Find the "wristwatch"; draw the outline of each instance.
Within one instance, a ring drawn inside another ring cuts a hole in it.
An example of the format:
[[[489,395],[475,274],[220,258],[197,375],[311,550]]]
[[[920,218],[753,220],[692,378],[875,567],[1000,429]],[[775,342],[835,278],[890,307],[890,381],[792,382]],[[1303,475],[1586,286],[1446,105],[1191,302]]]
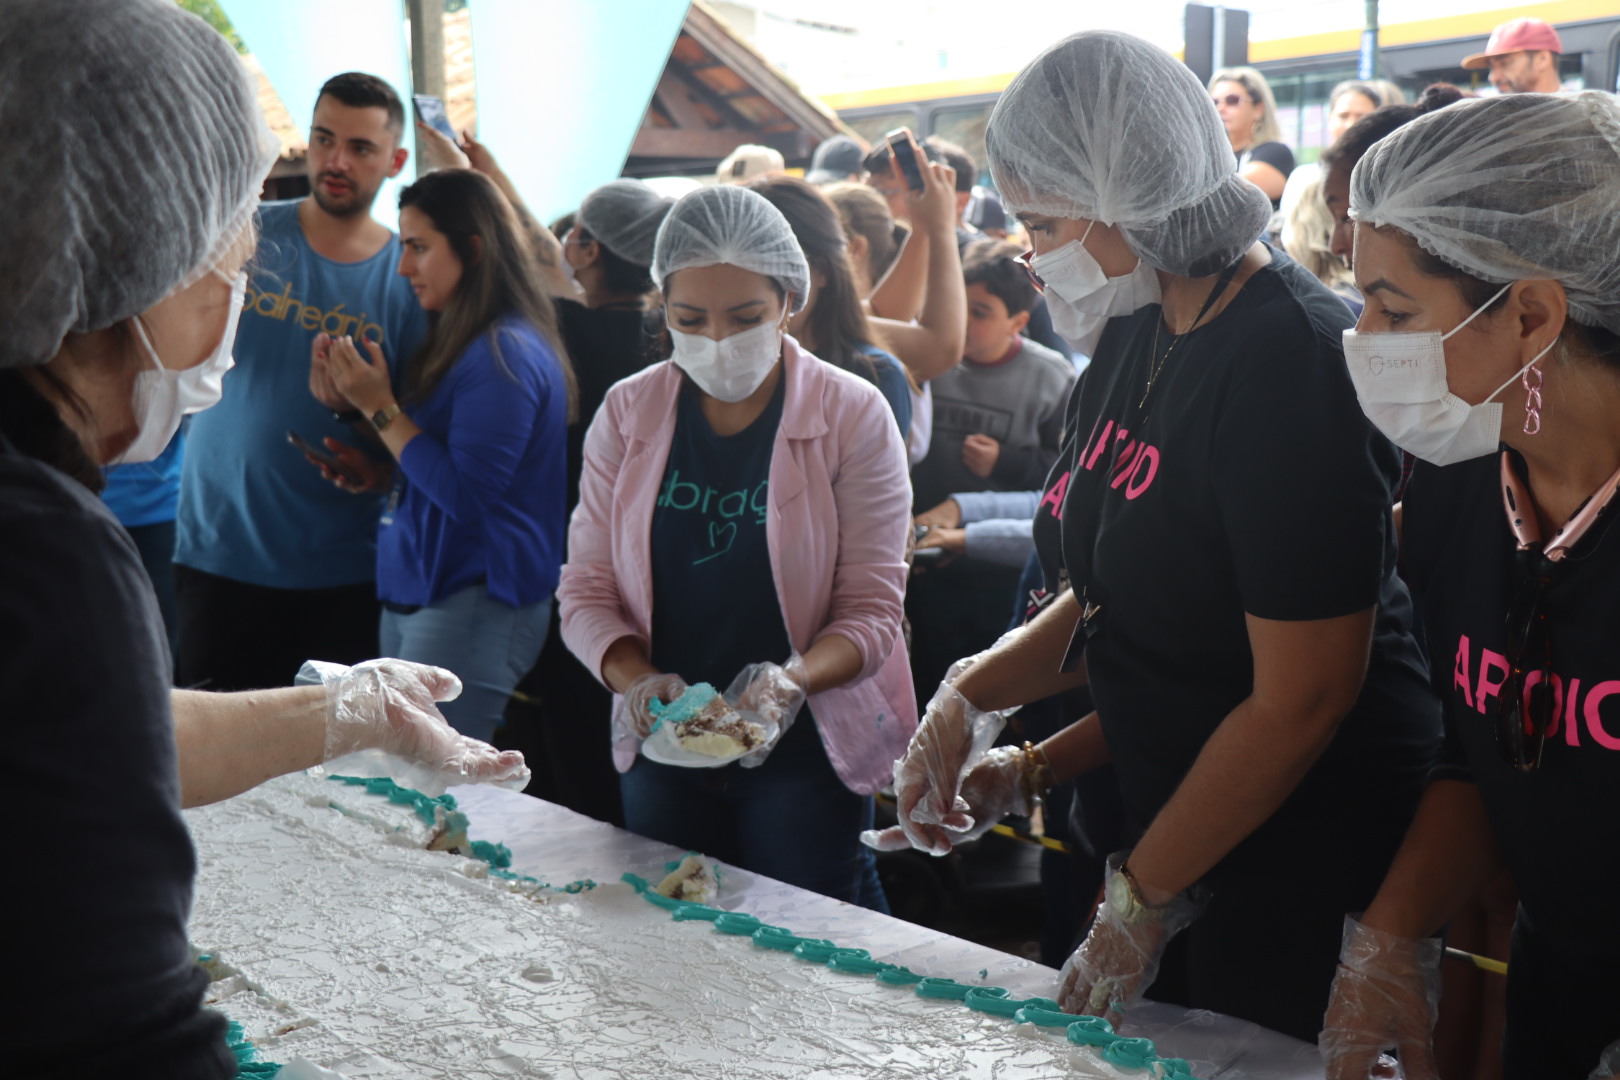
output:
[[[382,432],[402,411],[398,403],[392,403],[375,412],[371,417],[371,422],[377,431]]]
[[[1164,908],[1150,906],[1144,901],[1138,884],[1126,865],[1127,855],[1121,853],[1110,857],[1108,861],[1109,868],[1113,871],[1109,877],[1105,891],[1105,904],[1125,925],[1135,925],[1156,920],[1163,914]]]

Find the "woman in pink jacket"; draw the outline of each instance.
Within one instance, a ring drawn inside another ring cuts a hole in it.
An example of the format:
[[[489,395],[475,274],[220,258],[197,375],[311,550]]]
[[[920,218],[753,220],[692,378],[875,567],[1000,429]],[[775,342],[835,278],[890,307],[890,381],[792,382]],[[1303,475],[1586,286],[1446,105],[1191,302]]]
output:
[[[730,186],[700,189],[675,204],[658,234],[652,273],[665,294],[672,358],[612,387],[587,436],[581,490],[559,593],[564,641],[616,695],[615,744],[627,825],[631,830],[827,895],[885,910],[874,862],[857,837],[872,821],[872,800],[917,723],[901,628],[910,491],[904,447],[887,406],[875,387],[808,354],[783,329],[788,316],[805,306],[812,283],[806,260],[781,212],[753,191]],[[775,721],[782,731],[772,743],[733,764],[703,770],[662,764],[636,753],[654,723],[651,703],[671,701],[700,680],[725,688],[734,705]]]

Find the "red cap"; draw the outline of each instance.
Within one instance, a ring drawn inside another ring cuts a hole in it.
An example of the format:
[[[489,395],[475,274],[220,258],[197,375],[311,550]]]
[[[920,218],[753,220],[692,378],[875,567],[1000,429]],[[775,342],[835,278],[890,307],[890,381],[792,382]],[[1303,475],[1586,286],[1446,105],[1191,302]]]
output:
[[[1561,41],[1555,29],[1544,21],[1532,18],[1518,18],[1500,25],[1494,29],[1489,39],[1485,52],[1468,56],[1461,62],[1464,69],[1483,69],[1489,66],[1488,62],[1490,57],[1518,52],[1533,51],[1549,51],[1555,54],[1562,54]]]

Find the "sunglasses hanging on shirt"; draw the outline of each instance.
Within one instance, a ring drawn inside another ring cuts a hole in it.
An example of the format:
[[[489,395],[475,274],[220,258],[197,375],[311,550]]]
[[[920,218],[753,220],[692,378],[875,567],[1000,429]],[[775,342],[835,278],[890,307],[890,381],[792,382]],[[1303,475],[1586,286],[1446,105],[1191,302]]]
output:
[[[1558,702],[1553,687],[1550,625],[1542,600],[1568,554],[1607,510],[1620,486],[1619,469],[1582,504],[1549,543],[1543,544],[1529,491],[1512,464],[1510,454],[1504,451],[1501,457],[1501,480],[1508,523],[1515,537],[1520,579],[1507,615],[1506,661],[1509,669],[1497,701],[1495,733],[1503,757],[1515,770],[1530,771],[1539,767],[1547,735],[1555,722]]]

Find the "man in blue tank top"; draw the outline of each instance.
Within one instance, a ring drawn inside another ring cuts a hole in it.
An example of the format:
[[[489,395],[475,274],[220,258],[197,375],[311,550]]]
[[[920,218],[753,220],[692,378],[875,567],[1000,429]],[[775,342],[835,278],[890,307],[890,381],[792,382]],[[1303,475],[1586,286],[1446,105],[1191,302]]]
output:
[[[234,349],[235,362],[219,405],[192,420],[185,454],[177,526],[176,570],[180,629],[177,669],[179,685],[230,691],[289,684],[303,660],[314,658],[350,663],[376,655],[375,536],[382,495],[353,495],[335,488],[287,439],[290,431],[318,447],[326,436],[353,442],[365,419],[341,414],[347,402],[318,399],[311,387],[311,349],[318,334],[365,336],[380,342],[397,378],[425,332],[425,317],[407,282],[397,275],[399,238],[369,214],[378,189],[405,166],[403,106],[387,83],[371,75],[347,72],[326,82],[317,100],[309,135],[308,174],[313,192],[305,199],[264,204],[259,217],[260,238]]]

